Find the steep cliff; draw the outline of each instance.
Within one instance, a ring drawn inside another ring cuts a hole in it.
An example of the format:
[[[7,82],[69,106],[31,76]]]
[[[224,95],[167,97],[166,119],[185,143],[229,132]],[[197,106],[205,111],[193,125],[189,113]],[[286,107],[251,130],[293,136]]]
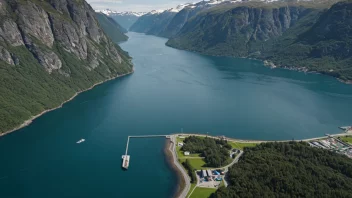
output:
[[[124,28],[113,19],[110,17],[102,13],[96,13],[96,17],[101,27],[104,31],[111,39],[113,42],[117,43],[128,40],[128,36],[127,36],[123,33],[127,33],[127,30]]]
[[[95,17],[95,13],[90,6],[83,0],[47,0],[43,1],[31,0],[0,0],[0,121],[0,133],[7,131],[22,124],[26,120],[43,111],[56,107],[73,96],[77,92],[84,90],[95,84],[114,77],[131,72],[133,70],[128,54],[123,51],[106,36],[100,27]]]
[[[182,28],[190,18],[191,18],[201,11],[205,10],[212,7],[214,5],[209,3],[208,1],[202,1],[198,3],[189,4],[185,5],[183,9],[182,9],[178,12],[176,14],[172,19],[168,25],[159,33],[159,36],[170,38],[174,37]]]
[[[292,34],[284,35],[280,40],[274,41],[271,49],[263,53],[262,57],[282,66],[295,67],[303,67],[309,70],[316,71],[334,76],[346,81],[352,81],[352,0],[349,1],[341,2],[337,3],[320,15],[316,22],[311,25],[311,27],[298,34]]]
[[[177,35],[173,38],[169,40],[167,44],[174,47],[215,55],[246,56],[251,52],[253,47],[259,46],[264,42],[270,39],[281,36],[286,30],[293,26],[296,22],[313,10],[298,6],[269,7],[259,6],[252,6],[248,4],[241,4],[230,9],[218,10],[218,9],[200,13],[195,17],[188,21]]]
[[[176,14],[176,12],[166,11],[161,12],[153,11],[151,12],[146,14],[138,18],[138,20],[131,26],[129,30],[135,32],[143,33],[152,35],[161,36],[160,33],[164,31],[164,29],[168,26],[170,22]]]

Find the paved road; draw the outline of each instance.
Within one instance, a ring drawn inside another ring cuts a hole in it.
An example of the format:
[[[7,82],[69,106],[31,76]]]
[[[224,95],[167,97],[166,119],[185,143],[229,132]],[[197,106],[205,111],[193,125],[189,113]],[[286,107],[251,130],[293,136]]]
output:
[[[185,182],[185,186],[181,194],[180,194],[179,198],[185,198],[190,189],[191,183],[191,181],[187,173],[180,163],[179,162],[176,155],[176,136],[172,136],[174,135],[170,136],[171,143],[169,149],[172,154],[174,162],[174,163],[178,169],[179,169],[183,176],[183,178]]]
[[[223,167],[219,168],[220,169],[227,169],[233,165],[234,164],[238,162],[239,160],[239,159],[243,153],[243,152],[241,149],[240,152],[234,159],[231,163]]]
[[[226,188],[228,185],[228,184],[225,178],[226,176],[227,171],[228,173],[228,168],[232,166],[240,160],[238,159],[242,156],[243,152],[241,149],[240,152],[230,164],[224,167],[221,168],[224,168],[226,170],[225,173],[226,171],[224,179],[224,184]]]

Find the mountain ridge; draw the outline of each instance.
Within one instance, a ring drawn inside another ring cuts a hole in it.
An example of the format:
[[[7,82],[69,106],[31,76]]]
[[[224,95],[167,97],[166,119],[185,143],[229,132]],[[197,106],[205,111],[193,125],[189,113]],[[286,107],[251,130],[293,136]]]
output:
[[[18,0],[0,0],[0,70],[1,74],[0,79],[0,133],[11,130],[44,111],[57,107],[77,93],[87,89],[95,84],[132,72],[133,68],[131,57],[105,35],[95,17],[95,13],[89,4],[82,0],[50,0],[42,1],[32,0],[28,1]]]
[[[352,5],[351,0],[336,3],[332,1],[327,1],[323,4],[317,4],[313,2],[307,2],[289,3],[279,2],[268,4],[253,2],[234,4],[231,6],[219,6],[200,12],[186,23],[176,35],[167,41],[166,45],[180,49],[193,51],[209,55],[244,57],[260,59],[270,63],[270,65],[304,71],[312,71],[321,73],[336,77],[345,82],[351,82],[352,78],[351,66],[352,56],[349,47],[351,42],[350,29],[352,23],[349,19],[351,11],[350,5]],[[328,32],[329,26],[340,31],[326,35],[323,33]],[[325,15],[334,16],[335,22],[328,23],[328,17],[323,18]],[[333,35],[344,35],[344,37],[335,36]],[[316,24],[320,24],[319,29]],[[329,38],[324,40],[326,36]],[[340,57],[344,54],[344,58]]]

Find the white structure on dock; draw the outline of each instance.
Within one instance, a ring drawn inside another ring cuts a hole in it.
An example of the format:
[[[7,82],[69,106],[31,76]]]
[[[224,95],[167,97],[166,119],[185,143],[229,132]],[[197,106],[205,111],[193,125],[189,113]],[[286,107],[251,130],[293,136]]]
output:
[[[122,161],[123,159],[122,166],[123,168],[127,170],[129,166],[130,159],[130,155],[122,155]]]

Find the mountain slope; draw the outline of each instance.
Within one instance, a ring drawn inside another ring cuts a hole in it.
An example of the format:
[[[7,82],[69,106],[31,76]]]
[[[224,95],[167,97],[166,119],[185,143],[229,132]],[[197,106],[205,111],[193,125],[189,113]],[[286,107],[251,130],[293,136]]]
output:
[[[291,67],[303,66],[309,70],[316,71],[334,76],[346,81],[352,81],[352,1],[340,2],[334,5],[328,10],[322,13],[322,14],[312,26],[311,28],[295,37],[290,35],[291,39],[287,38],[287,36],[280,40],[275,42],[271,50],[269,50],[263,54],[263,58],[270,60],[276,64]],[[283,40],[285,38],[286,42],[282,47]]]
[[[128,37],[123,33],[128,33],[126,32],[128,31],[121,26],[113,19],[106,15],[102,13],[96,13],[96,17],[99,22],[100,25],[106,34],[116,43],[117,43],[128,40]]]
[[[199,12],[212,6],[211,4],[202,1],[198,3],[185,5],[183,9],[182,9],[178,12],[176,14],[172,19],[168,25],[161,31],[159,35],[163,37],[170,38],[176,35],[182,28],[187,21],[194,16]]]
[[[193,3],[181,4],[175,8],[171,8],[167,10],[161,11],[154,10],[142,16],[131,26],[130,30],[136,32],[144,33],[163,37],[170,38],[176,35],[181,29],[187,21],[189,19],[196,15],[199,12],[218,5],[227,5],[232,3],[232,0],[208,0],[206,1],[201,1],[197,3]]]
[[[351,36],[350,30],[351,24],[351,1],[341,2],[334,5],[328,9],[333,3],[333,1],[326,1],[322,2],[292,2],[288,3],[282,2],[271,3],[249,2],[236,3],[231,6],[218,6],[208,10],[201,12],[187,22],[179,32],[179,33],[167,42],[169,46],[181,49],[189,50],[211,55],[218,55],[244,57],[252,57],[270,61],[279,66],[294,68],[311,71],[316,71],[329,74],[347,81],[352,79],[350,46]]]
[[[161,32],[165,29],[176,14],[176,12],[168,11],[169,10],[161,12],[153,11],[142,16],[138,18],[138,20],[131,26],[129,30],[135,32],[144,33],[152,35],[156,35],[159,36]]]
[[[306,142],[288,142],[286,143],[263,143],[255,147],[249,148],[245,148],[244,153],[237,164],[229,168],[227,179],[229,184],[226,188],[221,186],[210,198],[258,197],[350,197],[352,192],[352,161],[348,157],[323,149],[310,147]]]
[[[137,21],[139,17],[145,14],[146,13],[132,12],[116,12],[118,13],[113,13],[108,15],[115,20],[117,22],[123,27],[127,30],[129,30],[132,25]]]
[[[257,45],[259,46],[266,41],[280,36],[302,18],[314,10],[295,5],[289,6],[281,6],[279,5],[271,7],[257,6],[243,3],[233,8],[221,10],[213,10],[201,13],[187,22],[178,34],[173,38],[169,40],[167,44],[171,46],[214,55],[247,56],[252,51],[252,47]]]
[[[133,71],[129,56],[108,38],[101,29],[95,17],[95,13],[88,3],[82,0],[49,0],[43,1],[31,0],[27,1],[19,0],[0,0],[0,110],[0,133],[10,130],[20,125],[25,121],[46,110],[57,107],[80,91],[86,90],[95,84]]]

